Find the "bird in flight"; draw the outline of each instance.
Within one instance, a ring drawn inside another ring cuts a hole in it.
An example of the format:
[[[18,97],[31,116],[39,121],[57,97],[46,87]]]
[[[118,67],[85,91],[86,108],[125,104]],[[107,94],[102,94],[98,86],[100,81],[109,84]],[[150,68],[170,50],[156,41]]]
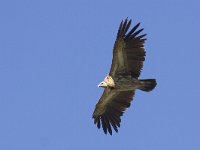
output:
[[[112,135],[113,128],[117,133],[120,126],[121,117],[126,109],[129,107],[134,95],[135,95],[135,90],[138,89],[143,91],[148,92],[154,89],[157,83],[155,79],[139,79],[140,74],[143,66],[143,62],[145,61],[145,50],[144,46],[145,38],[146,34],[139,34],[144,30],[138,28],[140,23],[136,24],[133,28],[128,31],[131,25],[131,20],[126,19],[121,21],[118,31],[116,40],[114,45],[113,52],[113,56],[111,68],[109,74],[105,78],[98,86],[104,88],[104,92],[96,105],[93,115],[94,122],[98,128],[102,127],[105,134],[110,133],[108,134]]]

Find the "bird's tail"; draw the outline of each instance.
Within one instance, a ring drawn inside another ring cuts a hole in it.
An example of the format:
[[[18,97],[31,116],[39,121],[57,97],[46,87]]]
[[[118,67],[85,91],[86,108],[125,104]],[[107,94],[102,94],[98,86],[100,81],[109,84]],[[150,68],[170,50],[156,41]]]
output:
[[[139,80],[140,82],[140,87],[139,88],[140,90],[148,92],[152,90],[156,87],[157,84],[155,79],[145,79],[143,80]]]

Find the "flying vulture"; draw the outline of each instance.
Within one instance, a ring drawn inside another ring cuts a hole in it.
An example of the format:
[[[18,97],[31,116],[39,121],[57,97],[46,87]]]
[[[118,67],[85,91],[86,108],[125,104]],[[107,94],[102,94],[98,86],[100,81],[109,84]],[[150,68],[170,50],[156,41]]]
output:
[[[97,86],[104,88],[103,94],[96,105],[93,115],[94,122],[98,128],[102,127],[105,134],[110,133],[112,136],[112,132],[113,128],[117,133],[120,126],[121,117],[126,109],[129,107],[134,95],[135,95],[135,90],[138,89],[148,92],[154,89],[156,85],[156,79],[139,79],[140,73],[142,69],[145,58],[145,50],[144,46],[145,38],[146,34],[140,34],[144,29],[138,29],[140,22],[136,25],[129,31],[128,31],[131,25],[131,20],[126,19],[121,21],[118,31],[116,40],[114,46],[113,52],[113,56],[111,68],[109,74],[105,78],[103,82],[102,82]]]

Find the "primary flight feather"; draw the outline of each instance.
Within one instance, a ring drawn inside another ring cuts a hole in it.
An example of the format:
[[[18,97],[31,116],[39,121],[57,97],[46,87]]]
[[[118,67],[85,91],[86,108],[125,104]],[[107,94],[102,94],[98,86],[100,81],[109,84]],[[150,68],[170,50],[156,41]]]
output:
[[[96,105],[93,115],[94,122],[98,128],[102,127],[105,134],[110,133],[112,136],[112,129],[114,129],[117,133],[120,126],[121,117],[126,109],[129,107],[135,93],[135,90],[138,89],[148,92],[154,89],[156,85],[156,79],[146,79],[144,80],[138,79],[145,59],[145,50],[144,46],[145,38],[146,34],[139,34],[144,30],[139,28],[140,22],[136,25],[128,32],[131,25],[131,20],[125,19],[125,21],[122,20],[119,27],[116,40],[114,46],[113,52],[113,56],[111,68],[109,74],[105,77],[104,81],[97,86],[104,88],[104,92],[99,101]]]

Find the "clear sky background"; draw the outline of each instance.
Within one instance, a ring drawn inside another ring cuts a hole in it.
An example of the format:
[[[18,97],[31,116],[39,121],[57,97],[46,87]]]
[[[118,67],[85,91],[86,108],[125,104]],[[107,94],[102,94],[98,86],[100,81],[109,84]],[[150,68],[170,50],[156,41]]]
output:
[[[168,0],[164,1],[158,0],[139,0],[111,1],[105,0],[97,1],[87,0],[83,1],[71,0],[59,0],[55,1],[49,0],[9,0],[5,1],[1,0],[0,5],[0,150],[78,150],[83,149],[88,150],[93,149],[97,150],[108,149],[120,150],[124,149],[129,150],[200,150],[200,144],[200,42],[199,38],[200,30],[200,4],[198,0]],[[147,93],[138,90],[131,106],[124,115],[119,133],[111,135],[106,135],[93,124],[92,115],[95,105],[104,90],[96,86],[107,74],[110,68],[113,46],[120,20],[127,17],[133,19],[133,25],[139,22],[145,29],[143,33],[148,33],[146,45],[147,56],[141,78],[156,78],[158,83],[156,88],[153,92]]]

